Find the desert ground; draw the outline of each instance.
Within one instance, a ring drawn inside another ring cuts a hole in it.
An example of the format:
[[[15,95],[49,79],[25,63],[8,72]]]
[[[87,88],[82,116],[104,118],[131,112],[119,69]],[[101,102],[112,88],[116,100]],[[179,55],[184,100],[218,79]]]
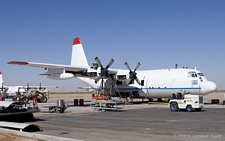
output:
[[[70,103],[70,104],[74,104],[72,103],[73,99],[88,99],[88,102],[91,98],[91,93],[51,93],[50,95],[50,99],[65,99],[66,101],[70,101]],[[0,130],[0,140],[3,141],[41,141],[41,139],[29,138],[30,137],[21,136],[5,131]],[[211,99],[219,99],[221,103],[224,99],[224,97],[225,91],[218,91],[205,96],[204,98],[204,102],[206,103],[210,103],[211,101]],[[41,117],[42,116],[40,113],[40,117],[37,113],[37,118]],[[139,101],[141,101],[140,98]],[[141,105],[136,105],[139,106]],[[149,106],[151,106],[150,104]],[[86,102],[87,104],[87,101]]]

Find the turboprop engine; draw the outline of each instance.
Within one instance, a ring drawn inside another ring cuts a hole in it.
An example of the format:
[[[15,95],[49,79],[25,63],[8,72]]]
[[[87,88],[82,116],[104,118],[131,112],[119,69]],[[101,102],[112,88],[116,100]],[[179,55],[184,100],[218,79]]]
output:
[[[70,73],[54,73],[48,76],[47,77],[47,78],[55,80],[63,80],[70,79],[74,77],[74,75]]]

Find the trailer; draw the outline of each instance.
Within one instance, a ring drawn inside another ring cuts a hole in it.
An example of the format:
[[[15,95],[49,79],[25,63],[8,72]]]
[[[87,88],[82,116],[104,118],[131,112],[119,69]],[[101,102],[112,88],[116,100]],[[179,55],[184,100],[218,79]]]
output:
[[[103,110],[101,111],[110,110],[115,111],[119,109],[121,109],[117,106],[123,104],[121,101],[109,100],[92,100],[90,106],[91,107],[95,108],[93,109]]]

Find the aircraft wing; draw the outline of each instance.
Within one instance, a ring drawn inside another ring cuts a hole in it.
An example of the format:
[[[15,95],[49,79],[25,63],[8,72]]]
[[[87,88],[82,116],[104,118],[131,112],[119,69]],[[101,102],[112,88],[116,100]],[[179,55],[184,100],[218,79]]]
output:
[[[35,67],[42,68],[50,70],[54,70],[63,69],[67,72],[74,73],[82,72],[86,72],[88,71],[88,67],[86,66],[79,66],[67,65],[55,64],[41,63],[31,62],[15,61],[11,61],[6,64],[18,65],[25,66]],[[117,70],[113,69],[109,69],[109,74],[116,74],[117,72]],[[47,75],[47,76],[53,72],[47,72],[44,74],[40,74],[43,75]],[[87,75],[86,77],[88,77]]]
[[[6,64],[20,65],[25,66],[36,67],[41,68],[56,69],[62,69],[62,68],[66,70],[67,71],[72,71],[77,72],[81,71],[85,71],[89,68],[82,66],[77,66],[65,65],[55,64],[41,63],[31,62],[15,61],[11,61]]]

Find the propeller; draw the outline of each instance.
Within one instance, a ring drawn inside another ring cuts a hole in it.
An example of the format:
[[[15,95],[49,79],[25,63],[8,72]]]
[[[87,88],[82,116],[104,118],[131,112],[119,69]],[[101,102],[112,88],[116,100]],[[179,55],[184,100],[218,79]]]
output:
[[[100,71],[99,76],[95,79],[95,83],[96,83],[101,79],[104,77],[105,77],[111,82],[112,82],[112,78],[109,76],[108,72],[108,68],[113,64],[114,60],[112,58],[106,67],[104,68],[101,63],[98,57],[96,57],[95,60],[98,64],[100,67]]]
[[[140,85],[140,82],[138,78],[137,79],[137,75],[136,71],[139,67],[140,66],[140,62],[139,61],[135,69],[134,70],[134,71],[131,70],[127,62],[125,62],[125,66],[129,69],[130,73],[129,71],[129,77],[126,81],[126,85],[128,86],[131,80],[135,79],[138,84]]]

